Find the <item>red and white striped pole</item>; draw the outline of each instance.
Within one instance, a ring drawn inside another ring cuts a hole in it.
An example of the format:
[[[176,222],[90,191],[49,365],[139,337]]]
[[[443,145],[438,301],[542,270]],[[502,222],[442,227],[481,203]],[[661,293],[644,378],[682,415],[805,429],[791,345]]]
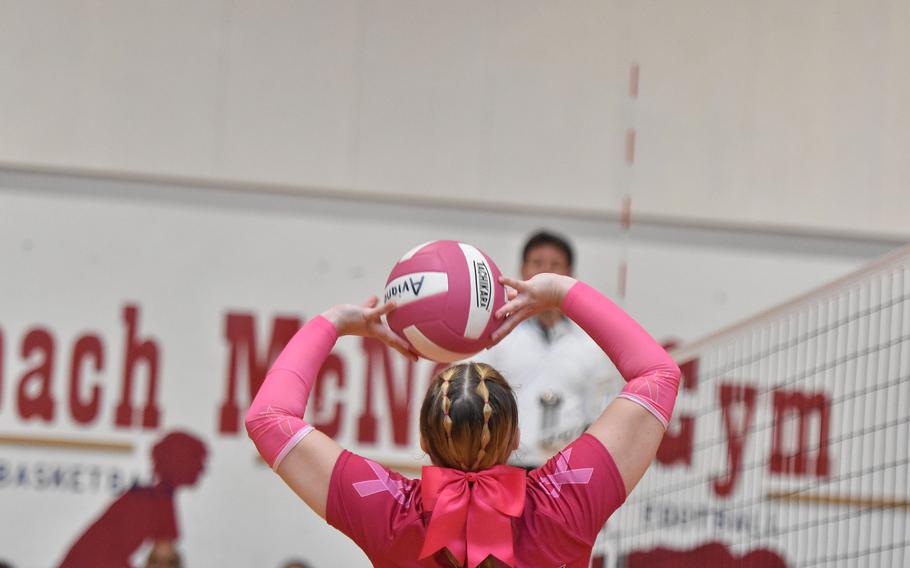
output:
[[[627,169],[623,191],[620,220],[622,243],[617,278],[617,295],[620,300],[624,300],[627,292],[629,245],[629,233],[631,225],[631,210],[633,179],[636,145],[635,113],[629,112],[629,123],[625,136],[625,164]],[[635,63],[630,66],[628,93],[630,108],[634,111],[634,104],[638,98],[640,69],[639,64]]]

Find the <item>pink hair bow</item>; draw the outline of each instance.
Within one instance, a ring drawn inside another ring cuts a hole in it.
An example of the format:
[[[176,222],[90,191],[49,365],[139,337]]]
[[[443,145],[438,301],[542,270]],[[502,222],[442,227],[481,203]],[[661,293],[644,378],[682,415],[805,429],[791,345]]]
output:
[[[433,511],[419,559],[426,558],[446,547],[460,564],[464,565],[466,556],[468,568],[474,568],[491,555],[510,566],[515,565],[511,519],[522,514],[525,502],[526,472],[522,469],[504,465],[499,465],[476,473],[440,467],[423,467],[421,492],[425,509]]]

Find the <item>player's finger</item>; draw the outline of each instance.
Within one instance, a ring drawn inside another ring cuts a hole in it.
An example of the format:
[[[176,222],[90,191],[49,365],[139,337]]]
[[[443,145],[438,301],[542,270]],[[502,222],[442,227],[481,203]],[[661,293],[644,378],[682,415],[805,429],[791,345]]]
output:
[[[392,345],[392,348],[398,352],[404,357],[412,361],[412,362],[416,362],[418,357],[409,350],[405,348],[398,345]]]
[[[374,309],[375,314],[380,316],[385,315],[397,308],[397,304],[393,301],[390,301]]]
[[[511,300],[505,304],[494,314],[497,319],[504,319],[510,314],[518,311],[526,305],[526,301],[523,299],[516,299]]]
[[[418,356],[407,348],[395,346],[394,348],[403,356],[413,362],[418,362]]]
[[[416,354],[411,351],[410,346],[407,342],[387,327],[383,326],[378,331],[379,339],[400,353],[407,358],[413,361],[417,360]]]
[[[397,308],[397,304],[390,302],[377,307],[370,310],[366,313],[366,317],[368,320],[375,321],[379,320],[390,312]]]
[[[392,337],[383,336],[379,338],[383,341],[382,342],[401,354],[404,357],[412,361],[416,361],[417,359],[408,347],[408,345],[393,335]]]
[[[378,302],[378,297],[374,295],[372,295],[361,305],[364,307],[368,308],[372,308],[376,306]]]
[[[519,292],[524,290],[527,288],[527,284],[525,282],[504,276],[501,276],[499,280],[502,284],[513,288],[519,291]]]
[[[517,319],[510,317],[498,328],[491,334],[491,343],[489,347],[492,347],[496,345],[512,331],[519,322]]]
[[[497,344],[515,328],[520,323],[529,317],[532,313],[530,309],[525,307],[509,315],[497,329],[491,334],[492,346]]]

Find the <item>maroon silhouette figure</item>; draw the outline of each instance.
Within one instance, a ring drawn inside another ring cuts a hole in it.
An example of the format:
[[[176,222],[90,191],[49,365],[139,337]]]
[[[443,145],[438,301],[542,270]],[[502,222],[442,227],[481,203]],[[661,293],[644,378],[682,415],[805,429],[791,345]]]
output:
[[[108,508],[79,538],[72,546],[62,562],[59,568],[132,568],[130,558],[144,542],[176,541],[179,535],[173,496],[177,488],[196,484],[203,469],[207,451],[204,442],[191,435],[180,431],[169,433],[154,446],[151,453],[154,471],[154,483],[149,486],[134,486],[114,501]]]

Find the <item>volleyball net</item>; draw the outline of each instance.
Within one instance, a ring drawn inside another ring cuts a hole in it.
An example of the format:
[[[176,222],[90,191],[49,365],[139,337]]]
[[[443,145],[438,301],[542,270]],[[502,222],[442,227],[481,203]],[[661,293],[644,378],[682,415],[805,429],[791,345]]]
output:
[[[673,352],[684,374],[674,418],[660,449],[656,463],[601,533],[592,566],[764,566],[910,566],[910,456],[910,250],[907,246],[850,275]]]

